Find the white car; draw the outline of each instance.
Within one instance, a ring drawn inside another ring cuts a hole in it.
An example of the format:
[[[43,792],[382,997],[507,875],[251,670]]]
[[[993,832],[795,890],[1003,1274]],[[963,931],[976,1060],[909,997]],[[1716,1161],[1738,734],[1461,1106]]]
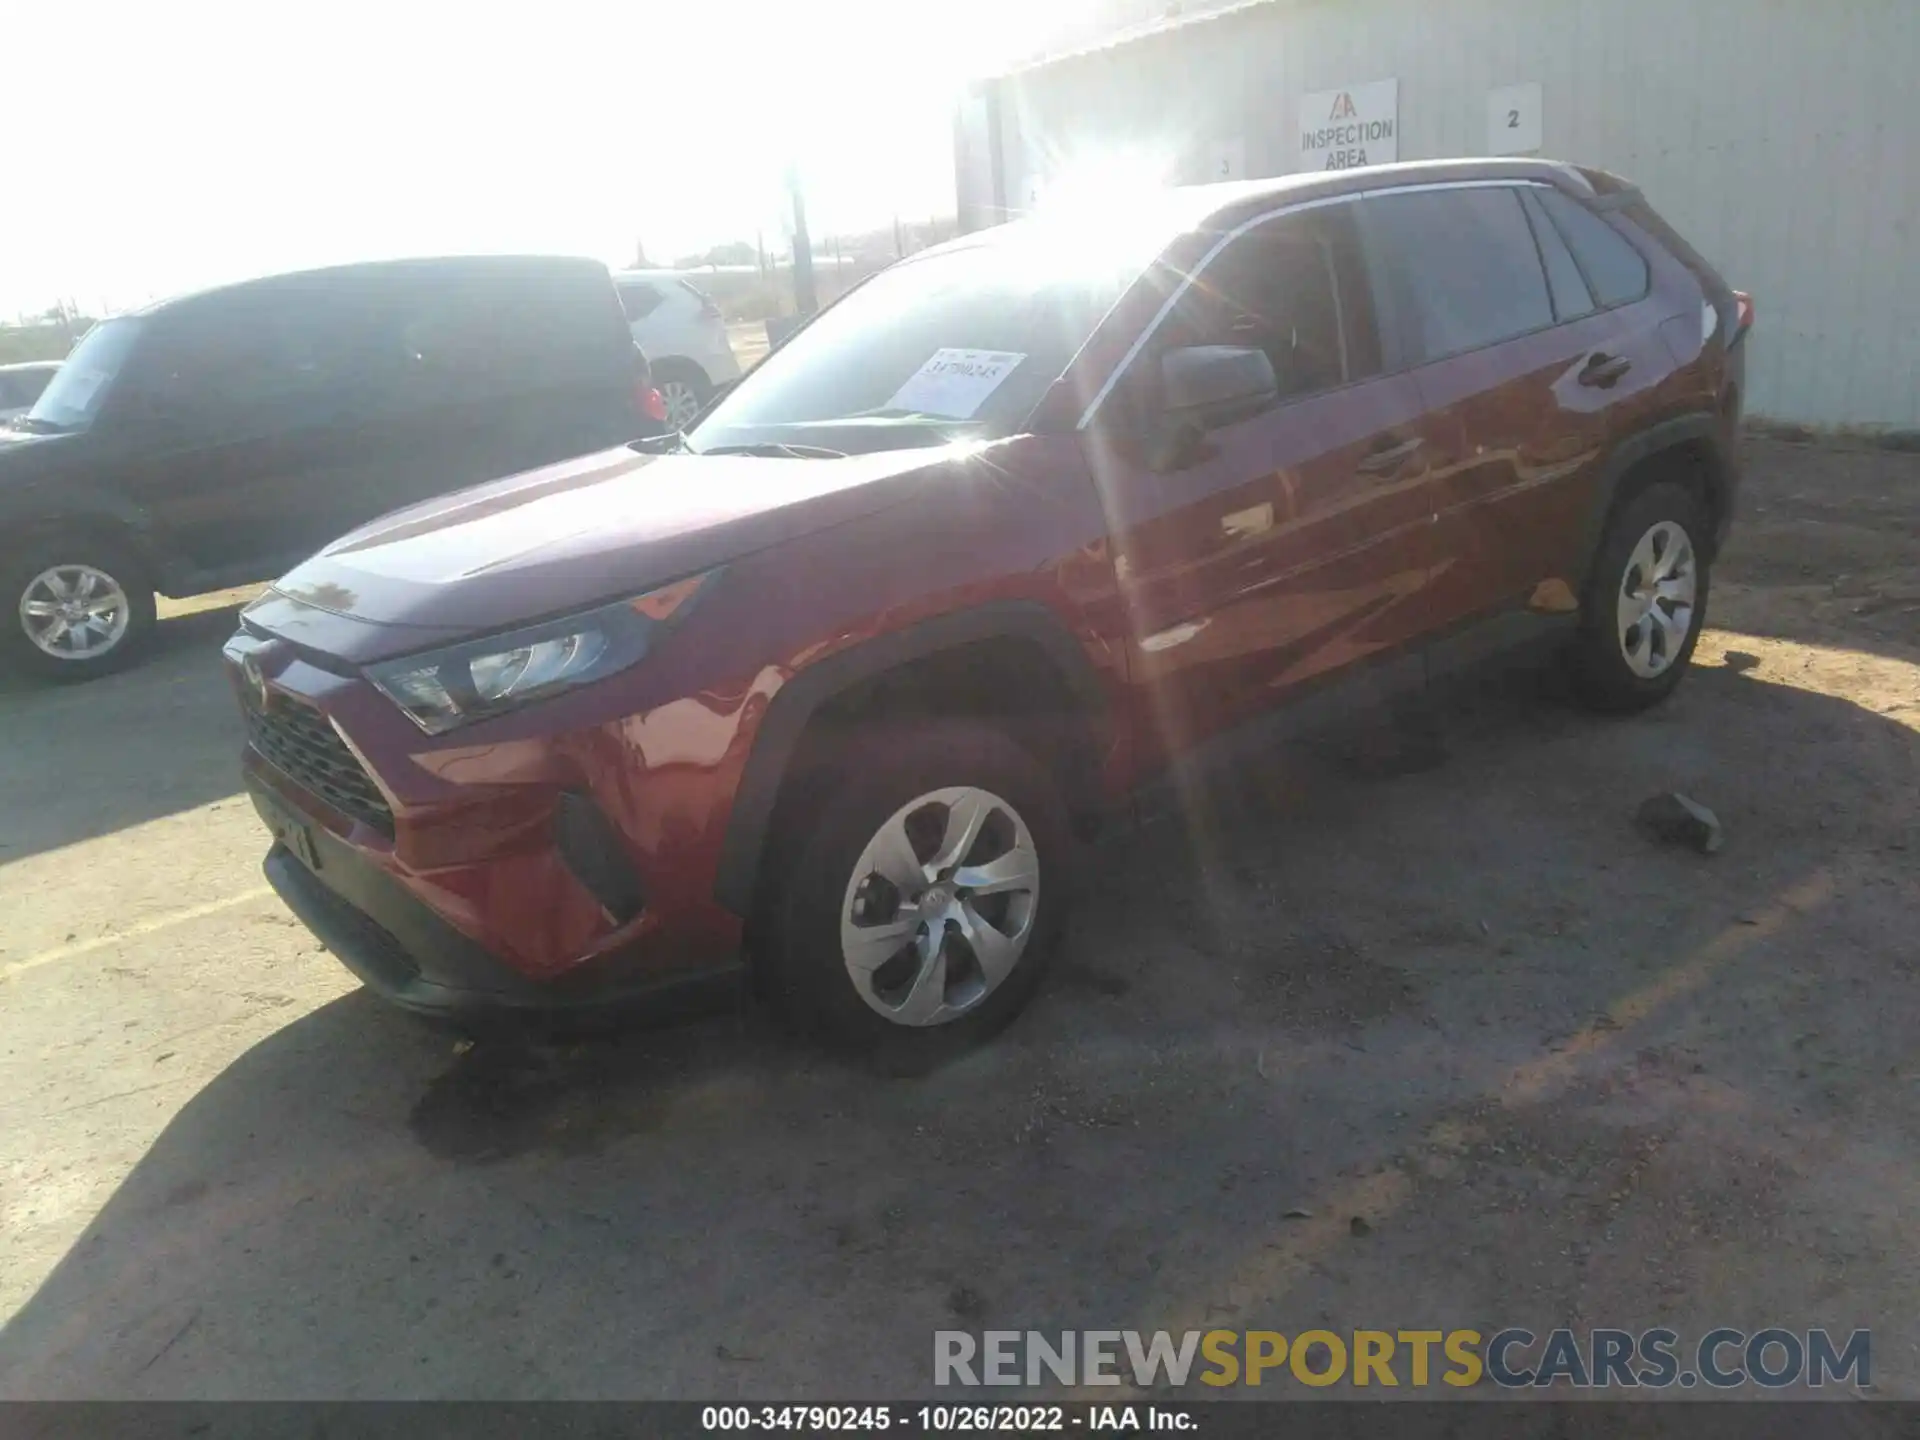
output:
[[[0,365],[0,426],[28,412],[60,367],[58,361],[38,361]]]
[[[665,402],[668,423],[677,429],[687,426],[712,394],[714,387],[736,380],[740,373],[719,307],[686,276],[670,270],[637,270],[617,273],[614,277],[633,337],[651,363],[653,379]]]

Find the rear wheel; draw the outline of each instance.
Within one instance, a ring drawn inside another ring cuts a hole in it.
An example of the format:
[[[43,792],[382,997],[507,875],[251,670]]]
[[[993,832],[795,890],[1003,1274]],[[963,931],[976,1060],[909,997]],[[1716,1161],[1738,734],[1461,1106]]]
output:
[[[654,381],[665,405],[667,425],[676,430],[683,429],[691,424],[711,394],[711,386],[706,377],[693,366],[672,360],[656,363],[653,367]]]
[[[146,567],[129,547],[108,537],[64,533],[32,539],[0,558],[0,593],[6,607],[4,636],[0,638],[0,666],[60,681],[85,681],[118,669],[134,660],[151,639],[155,623],[155,600]]]
[[[843,750],[845,768],[814,822],[770,859],[777,888],[766,928],[765,960],[777,993],[793,1017],[852,1048],[908,1056],[958,1048],[995,1032],[1027,1004],[1062,930],[1068,902],[1071,839],[1061,798],[1039,763],[1003,732],[981,723],[933,721],[896,734],[865,734]]]
[[[1709,561],[1701,545],[1709,530],[1701,506],[1689,489],[1665,482],[1652,485],[1628,501],[1612,520],[1598,556],[1583,607],[1582,627],[1574,655],[1576,679],[1583,699],[1596,709],[1617,712],[1636,711],[1661,701],[1677,686],[1691,659],[1704,619],[1709,587]]]

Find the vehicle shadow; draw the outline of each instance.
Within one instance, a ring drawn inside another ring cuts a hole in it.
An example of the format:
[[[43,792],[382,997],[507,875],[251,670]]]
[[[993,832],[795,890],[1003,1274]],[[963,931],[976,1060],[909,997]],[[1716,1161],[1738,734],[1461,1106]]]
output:
[[[1736,525],[1714,575],[1713,623],[1736,632],[1881,655],[1910,662],[1920,655],[1920,454],[1748,439],[1743,450],[1748,475]]]
[[[221,606],[161,620],[153,653],[128,671],[77,686],[16,679],[0,687],[0,864],[105,834],[232,795],[240,789],[238,757],[244,738],[241,717],[220,667],[220,645],[236,628],[239,606]],[[85,765],[74,764],[75,755],[92,757]]]
[[[1530,677],[1490,683],[1450,709],[1419,764],[1376,766],[1346,746],[1307,746],[1189,791],[1180,813],[1126,828],[1091,849],[1077,931],[1033,1011],[992,1045],[915,1079],[890,1079],[787,1038],[755,1008],[575,1043],[451,1042],[354,993],[308,1014],[243,1054],[178,1112],[0,1338],[0,1394],[17,1397],[869,1397],[928,1393],[935,1329],[1537,1322],[1631,1323],[1673,1313],[1642,1267],[1588,1265],[1603,1228],[1617,1253],[1652,1257],[1738,1315],[1755,1292],[1720,1257],[1728,1174],[1772,1177],[1740,1198],[1767,1225],[1769,1296],[1798,1295],[1869,1324],[1876,1297],[1834,1287],[1827,1234],[1853,1236],[1859,1195],[1834,1187],[1832,1147],[1869,1113],[1914,1121],[1912,1087],[1880,1077],[1908,1060],[1916,997],[1887,984],[1905,940],[1864,882],[1838,896],[1818,880],[1843,851],[1862,874],[1914,830],[1915,733],[1841,701],[1711,666],[1660,712],[1626,723],[1597,721],[1541,699]],[[1730,850],[1713,859],[1654,845],[1632,830],[1635,801],[1681,786],[1719,809]],[[1858,1068],[1805,1081],[1805,1030],[1832,1034]],[[1794,1144],[1829,1146],[1818,1205],[1798,1190]],[[1811,942],[1823,958],[1822,987],[1792,989]],[[1849,1274],[1875,1270],[1856,1237]]]

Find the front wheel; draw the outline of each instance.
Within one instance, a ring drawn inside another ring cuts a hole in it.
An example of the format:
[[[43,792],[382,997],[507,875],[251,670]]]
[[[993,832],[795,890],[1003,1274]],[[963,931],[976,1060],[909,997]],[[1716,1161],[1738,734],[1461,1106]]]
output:
[[[56,535],[30,541],[0,558],[0,592],[7,609],[4,637],[0,637],[0,667],[60,681],[86,681],[130,664],[151,639],[155,624],[155,599],[145,566],[128,548],[110,539],[83,535]]]
[[[774,859],[777,888],[765,957],[777,990],[793,1015],[854,1049],[911,1055],[964,1045],[995,1032],[1027,1004],[1062,930],[1068,903],[1071,838],[1059,794],[1037,761],[1002,731],[972,722],[934,722],[893,734],[869,733],[843,749],[842,772],[810,829]]]
[[[1573,658],[1580,696],[1593,708],[1617,713],[1643,709],[1665,698],[1677,685],[1688,666],[1704,622],[1709,586],[1709,561],[1700,543],[1709,530],[1699,502],[1688,490],[1672,483],[1657,483],[1635,496],[1613,517],[1602,543],[1583,607],[1583,619]]]

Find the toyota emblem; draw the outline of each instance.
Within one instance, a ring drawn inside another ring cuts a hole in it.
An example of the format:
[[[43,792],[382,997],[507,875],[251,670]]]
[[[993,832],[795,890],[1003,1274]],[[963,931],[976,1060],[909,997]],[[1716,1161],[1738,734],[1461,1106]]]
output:
[[[270,694],[265,676],[255,655],[248,654],[242,661],[242,670],[250,697],[261,712],[268,711],[270,704]]]

